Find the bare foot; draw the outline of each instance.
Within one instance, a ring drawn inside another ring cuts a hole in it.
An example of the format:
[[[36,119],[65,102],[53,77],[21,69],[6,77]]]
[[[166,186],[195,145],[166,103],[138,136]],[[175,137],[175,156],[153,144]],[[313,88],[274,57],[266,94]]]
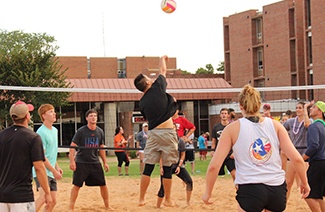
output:
[[[146,205],[146,204],[145,200],[139,200],[138,206],[142,206]]]
[[[175,203],[171,201],[166,201],[165,199],[164,204],[164,206],[169,207],[175,207]]]
[[[104,209],[106,210],[111,210],[109,211],[114,210],[116,210],[110,206],[109,206]]]

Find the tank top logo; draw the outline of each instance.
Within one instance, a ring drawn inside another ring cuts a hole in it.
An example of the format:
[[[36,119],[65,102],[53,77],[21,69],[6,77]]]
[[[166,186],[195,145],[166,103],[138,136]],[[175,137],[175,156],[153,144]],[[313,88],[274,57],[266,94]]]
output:
[[[253,163],[257,165],[261,165],[267,162],[270,158],[272,154],[271,148],[271,144],[268,138],[258,138],[250,145],[249,152],[250,157]]]

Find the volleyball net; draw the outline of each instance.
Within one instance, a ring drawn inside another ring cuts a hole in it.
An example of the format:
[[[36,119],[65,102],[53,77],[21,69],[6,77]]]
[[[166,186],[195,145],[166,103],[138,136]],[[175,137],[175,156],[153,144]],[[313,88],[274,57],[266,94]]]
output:
[[[293,86],[271,87],[255,87],[260,92],[262,100],[262,105],[268,103],[271,107],[271,111],[272,115],[275,119],[280,120],[283,113],[290,110],[294,113],[296,104],[299,102],[308,102],[312,100],[318,101],[319,100],[325,101],[325,85],[311,85],[307,86]],[[172,95],[187,94],[199,94],[203,96],[209,93],[218,94],[216,98],[211,100],[212,104],[209,105],[208,112],[209,117],[215,115],[219,115],[220,109],[223,108],[233,108],[237,114],[240,113],[239,106],[237,101],[238,95],[242,88],[200,89],[167,89],[167,92]],[[75,93],[73,92],[82,93],[112,93],[116,94],[137,93],[141,93],[136,89],[103,89],[81,88],[60,88],[38,87],[8,86],[0,86],[0,90],[14,90],[22,92],[29,92],[33,91],[42,92],[64,92]],[[98,148],[96,149],[115,150],[112,144],[103,148]],[[60,148],[77,148],[67,145],[63,145],[61,141]],[[141,150],[137,148],[129,147],[124,150]],[[199,150],[196,145],[194,150]],[[60,133],[64,132],[64,128]],[[212,149],[205,149],[209,151]],[[114,129],[110,130],[114,132]]]

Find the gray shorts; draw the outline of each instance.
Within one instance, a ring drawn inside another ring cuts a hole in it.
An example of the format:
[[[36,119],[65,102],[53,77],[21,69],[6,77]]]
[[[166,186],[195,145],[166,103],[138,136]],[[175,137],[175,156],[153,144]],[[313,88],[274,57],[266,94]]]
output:
[[[57,183],[56,179],[55,179],[51,177],[47,176],[48,178],[48,182],[50,189],[50,191],[57,191]],[[36,184],[37,192],[39,188],[40,186],[41,188],[41,186],[36,176],[34,179]]]
[[[170,129],[166,128],[156,128],[148,131],[148,137],[145,149],[144,150],[144,163],[149,164],[154,164],[159,163],[160,159],[161,157],[163,166],[170,166],[173,164],[178,162],[179,155],[178,152],[178,144],[177,135],[175,130],[171,128]]]
[[[0,211],[3,212],[23,212],[21,211],[28,212],[34,212],[36,211],[35,206],[35,202],[25,202],[23,203],[0,203]]]

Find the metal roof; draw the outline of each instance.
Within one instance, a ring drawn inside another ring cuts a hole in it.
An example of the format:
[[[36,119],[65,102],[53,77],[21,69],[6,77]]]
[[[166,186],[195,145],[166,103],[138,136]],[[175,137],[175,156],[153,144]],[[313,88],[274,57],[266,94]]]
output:
[[[137,91],[133,83],[134,79],[128,78],[119,79],[115,78],[107,78],[105,79],[67,79],[68,82],[70,82],[74,89],[108,89],[108,92],[73,92],[72,96],[70,97],[70,101],[75,102],[98,102],[133,101],[137,101],[141,99],[142,93]],[[199,92],[198,89],[211,89],[232,88],[230,84],[226,82],[223,78],[167,78],[167,90],[180,89],[188,90],[188,92],[173,92],[172,94],[176,99],[181,100],[199,100],[222,99],[226,99],[231,98],[231,94],[228,93],[206,92],[205,91]],[[118,92],[118,89],[123,89],[123,92]],[[116,90],[112,93],[111,90]],[[125,91],[129,90],[130,92]]]

